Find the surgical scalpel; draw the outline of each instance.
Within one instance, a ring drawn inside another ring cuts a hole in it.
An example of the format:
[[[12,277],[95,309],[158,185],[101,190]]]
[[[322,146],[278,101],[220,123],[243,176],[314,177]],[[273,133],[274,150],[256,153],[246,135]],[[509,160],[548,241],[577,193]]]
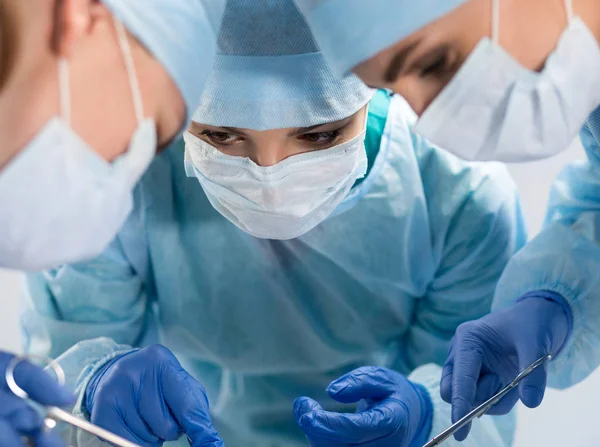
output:
[[[476,418],[479,418],[484,415],[495,405],[511,391],[517,387],[521,381],[539,367],[552,358],[550,354],[537,360],[532,364],[521,372],[511,383],[489,399],[474,409],[458,421],[436,436],[426,443],[423,447],[435,447],[440,445],[462,428]]]
[[[58,407],[46,407],[46,417],[44,420],[44,425],[46,429],[50,430],[54,428],[58,422],[63,422],[96,436],[119,447],[140,447],[139,445],[131,442],[115,434],[76,416]],[[15,368],[21,363],[30,359],[44,361],[57,377],[58,381],[62,386],[65,382],[65,377],[63,369],[55,361],[37,356],[24,356],[22,357],[14,357],[7,367],[5,376],[8,387],[15,395],[23,399],[28,399],[28,395],[16,382],[14,375]]]

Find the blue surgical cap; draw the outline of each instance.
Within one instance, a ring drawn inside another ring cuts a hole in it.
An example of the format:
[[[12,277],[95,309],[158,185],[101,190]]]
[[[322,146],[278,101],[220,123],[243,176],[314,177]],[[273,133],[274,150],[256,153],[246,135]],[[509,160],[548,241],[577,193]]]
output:
[[[226,0],[101,0],[111,11],[163,66],[172,78],[180,91],[186,105],[186,126],[198,104],[206,81],[211,71],[217,48],[216,41]]]
[[[291,0],[228,0],[218,41],[218,53],[216,62],[193,120],[202,124],[262,130],[284,128],[308,127],[347,118],[366,105],[372,96],[372,91],[353,75],[342,78],[335,75],[320,52],[304,19]]]
[[[425,26],[455,9],[468,0],[294,0],[306,19],[321,50],[334,70],[341,75],[347,74],[357,65],[396,43]]]

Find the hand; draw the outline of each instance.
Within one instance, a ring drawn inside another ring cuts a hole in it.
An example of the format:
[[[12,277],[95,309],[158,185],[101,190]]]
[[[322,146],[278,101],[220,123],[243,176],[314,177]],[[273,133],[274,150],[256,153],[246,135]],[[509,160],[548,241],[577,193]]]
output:
[[[548,354],[555,355],[565,342],[568,333],[569,321],[562,304],[542,297],[528,297],[506,309],[489,314],[480,319],[462,324],[457,330],[451,345],[450,353],[442,372],[441,387],[441,398],[452,405],[452,421],[456,422],[475,407],[491,397],[514,380],[519,373],[538,359]],[[525,405],[531,408],[539,406],[543,399],[546,386],[547,363],[534,371],[520,383],[519,387],[511,392],[491,410],[489,414],[504,414],[509,413],[520,398]],[[466,438],[470,430],[470,425],[455,433],[456,440],[461,441]]]
[[[357,413],[334,413],[325,411],[316,401],[306,397],[297,399],[294,406],[294,414],[299,425],[314,447],[334,447],[357,446],[397,447],[420,446],[426,442],[431,428],[432,406],[429,395],[423,387],[412,383],[401,374],[384,368],[372,367],[363,367],[343,376],[330,384],[327,391],[334,400],[343,403],[355,403],[361,401]]]
[[[5,379],[5,373],[8,366],[14,356],[4,352],[0,352],[0,446],[11,446],[20,447],[26,445],[22,442],[21,437],[29,437],[37,447],[63,447],[64,444],[57,435],[49,432],[44,432],[41,417],[26,401],[15,395],[10,391]],[[29,363],[25,362],[19,364],[15,369],[14,376],[17,383],[32,399],[42,405],[64,407],[74,403],[76,397],[58,384],[55,379],[42,369]]]
[[[111,431],[124,438],[144,446],[161,446],[164,442],[177,440],[184,434],[188,436],[192,446],[213,447],[222,447],[223,443],[213,426],[209,414],[209,403],[203,386],[185,371],[172,353],[166,347],[155,345],[119,357],[110,362],[97,372],[87,387],[85,401],[87,409],[91,415],[91,422]]]

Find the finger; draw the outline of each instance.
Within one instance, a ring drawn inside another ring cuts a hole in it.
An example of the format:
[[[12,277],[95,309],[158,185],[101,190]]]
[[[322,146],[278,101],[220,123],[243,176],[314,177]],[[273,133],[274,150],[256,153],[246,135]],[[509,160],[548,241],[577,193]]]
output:
[[[16,396],[10,392],[0,391],[0,418],[8,422],[15,431],[23,435],[27,435],[39,430],[42,426],[42,418],[35,410],[22,399]]]
[[[40,430],[33,438],[34,444],[37,447],[66,447],[64,442],[57,433],[51,430],[51,431]]]
[[[539,406],[543,400],[547,383],[547,363],[544,363],[523,379],[519,385],[519,396],[524,405],[530,408],[535,408]],[[519,366],[521,371],[524,370],[544,354],[538,353],[532,353],[524,352],[519,354]]]
[[[209,413],[209,402],[203,386],[191,376],[176,362],[175,364],[163,369],[161,382],[165,400],[171,412],[190,440],[192,447],[218,447],[224,445],[212,423]]]
[[[472,410],[476,394],[482,363],[481,355],[474,349],[465,345],[461,347],[460,351],[455,354],[452,384],[452,423],[458,421]],[[463,441],[469,434],[471,427],[471,423],[456,432],[454,436],[457,441]]]
[[[518,389],[513,389],[499,402],[490,409],[487,414],[494,415],[505,415],[511,412],[519,400],[519,394]]]
[[[293,410],[296,421],[299,421],[300,417],[301,417],[305,414],[309,413],[313,411],[319,411],[323,410],[320,404],[316,401],[310,398],[306,397],[301,397],[295,400]]]
[[[442,370],[442,374],[440,382],[440,395],[443,401],[451,404],[452,398],[452,386],[453,372],[454,368],[453,359],[449,358],[446,362]]]
[[[0,446],[7,446],[24,447],[19,434],[11,427],[10,423],[5,420],[0,420]]]
[[[152,377],[150,383],[154,383],[158,384],[157,388],[148,390],[147,392],[141,393],[139,403],[140,415],[142,419],[149,428],[151,432],[163,441],[173,441],[178,439],[183,433],[183,427],[178,423],[167,404],[165,400],[161,382],[158,377]],[[158,373],[158,369],[152,369],[152,374]]]
[[[112,407],[110,403],[104,401],[101,394],[92,410],[91,419],[92,423],[112,432],[121,437],[145,447],[153,447],[162,444],[157,437],[152,434],[137,412],[133,411],[125,411],[123,414]]]
[[[43,405],[63,407],[73,404],[75,401],[75,396],[65,388],[59,385],[56,379],[41,368],[26,361],[22,361],[15,367],[14,376],[16,382],[29,396],[33,400]],[[5,379],[4,370],[0,376],[0,388],[5,390],[9,389]],[[14,356],[4,353],[0,355],[5,362]]]
[[[389,371],[382,368],[370,366],[359,368],[347,374],[332,382],[327,389],[328,394],[337,401],[343,403],[354,403],[364,399],[380,400],[386,398],[395,391],[397,385],[394,381],[390,380]]]
[[[493,397],[504,385],[497,374],[490,373],[483,376],[480,379],[477,386],[477,390],[473,406],[476,407]],[[509,413],[517,402],[519,398],[517,389],[510,392],[499,402],[490,409],[487,414],[494,415],[504,415]]]
[[[379,405],[367,411],[359,413],[336,413],[319,410],[306,413],[297,420],[301,428],[309,438],[323,438],[329,441],[350,444],[356,444],[367,443],[387,436],[406,427],[407,416],[404,409],[399,403],[390,401],[388,405]]]
[[[473,405],[476,406],[486,401],[496,394],[500,390],[502,386],[502,382],[497,374],[492,373],[490,374],[486,374],[480,377],[477,384],[476,393],[474,398]]]

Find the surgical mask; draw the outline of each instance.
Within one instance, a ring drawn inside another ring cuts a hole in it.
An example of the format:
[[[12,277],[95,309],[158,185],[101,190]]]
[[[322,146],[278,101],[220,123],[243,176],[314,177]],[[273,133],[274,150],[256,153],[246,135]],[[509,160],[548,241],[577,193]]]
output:
[[[566,150],[577,136],[590,113],[600,104],[600,49],[594,36],[581,19],[573,15],[572,0],[566,1],[569,23],[552,55],[548,58],[544,70],[540,73],[527,70],[499,46],[499,0],[494,0],[492,40],[486,38],[481,41],[454,78],[426,110],[417,123],[415,131],[433,143],[467,160],[518,162],[547,158]]]
[[[242,230],[258,238],[266,239],[287,240],[299,237],[314,228],[329,216],[348,194],[355,182],[366,174],[368,165],[365,146],[366,125],[361,133],[349,141],[329,149],[292,156],[277,164],[269,167],[258,166],[248,158],[227,156],[192,134],[186,133],[186,170],[189,176],[197,177],[213,207]]]
[[[132,192],[135,185],[153,158],[156,148],[156,126],[153,120],[143,118],[143,108],[139,86],[125,29],[120,22],[116,22],[120,45],[126,65],[131,86],[138,125],[127,152],[112,163],[107,163],[71,128],[69,65],[65,59],[58,62],[60,103],[60,117],[53,118],[45,126],[0,174],[0,267],[34,270],[44,269],[95,257],[108,246],[126,219],[132,207]]]

